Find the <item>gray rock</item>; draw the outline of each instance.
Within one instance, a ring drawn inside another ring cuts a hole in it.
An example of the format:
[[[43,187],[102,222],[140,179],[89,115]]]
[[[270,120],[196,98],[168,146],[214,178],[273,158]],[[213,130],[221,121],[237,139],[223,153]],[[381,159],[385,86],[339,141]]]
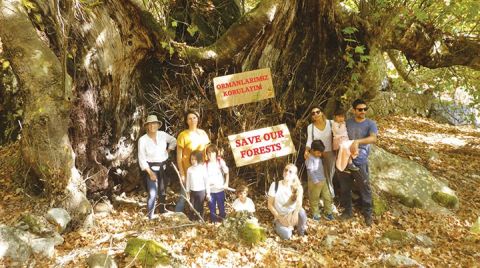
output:
[[[434,212],[440,212],[447,213],[450,211],[443,206],[446,204],[450,207],[458,207],[458,199],[454,191],[447,186],[444,182],[436,178],[425,168],[416,162],[391,154],[380,148],[372,145],[369,164],[372,186],[393,196],[399,198],[400,202],[409,207],[419,207]],[[448,196],[448,202],[438,202],[438,198],[434,199],[431,198],[439,196]]]
[[[434,244],[432,240],[427,235],[421,234],[417,234],[415,237],[415,238],[419,244],[426,247],[430,247],[434,246]]]
[[[54,250],[55,244],[56,242],[54,238],[34,238],[30,240],[30,244],[29,244],[34,253],[42,255],[46,257],[50,258],[54,257],[55,249]]]
[[[31,232],[37,234],[41,236],[49,235],[53,235],[55,232],[55,227],[48,222],[44,217],[26,213],[27,214],[23,214],[19,222],[15,227],[22,230]]]
[[[394,254],[389,256],[385,259],[385,263],[387,266],[398,267],[424,267],[424,266],[420,264],[415,260],[405,256],[397,254]]]
[[[15,228],[4,225],[0,225],[0,260],[7,257],[13,259],[11,260],[17,261],[23,263],[27,262],[31,256],[32,251],[27,243],[22,240],[19,236],[22,236],[25,231],[19,230]]]
[[[112,257],[106,254],[105,254],[97,253],[99,254],[94,254],[89,256],[87,260],[88,267],[91,268],[117,268],[117,264],[116,263]]]
[[[57,226],[58,230],[60,233],[64,231],[71,220],[71,218],[69,214],[65,209],[61,208],[53,208],[48,211],[46,215],[46,219],[51,223]]]
[[[369,107],[371,108],[369,111],[368,116],[372,115],[379,116],[394,115],[421,116],[425,117],[429,115],[433,101],[433,96],[428,94],[421,94],[410,92],[397,92],[388,91],[384,92],[379,92],[373,100],[369,101]]]

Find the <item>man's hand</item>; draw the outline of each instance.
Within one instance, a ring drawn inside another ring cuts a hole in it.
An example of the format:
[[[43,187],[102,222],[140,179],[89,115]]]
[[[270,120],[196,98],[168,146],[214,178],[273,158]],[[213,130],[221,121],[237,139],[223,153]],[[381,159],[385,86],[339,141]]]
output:
[[[150,180],[155,181],[157,181],[157,178],[155,173],[149,168],[148,170],[147,168],[147,172],[149,176]]]
[[[206,194],[206,199],[209,203],[211,200],[211,195],[209,194],[207,196]]]

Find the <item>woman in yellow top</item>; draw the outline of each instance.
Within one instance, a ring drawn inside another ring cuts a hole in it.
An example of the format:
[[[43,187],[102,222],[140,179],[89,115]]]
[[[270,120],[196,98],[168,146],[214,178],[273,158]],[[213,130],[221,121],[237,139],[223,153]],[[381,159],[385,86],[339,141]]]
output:
[[[207,134],[204,130],[198,128],[199,116],[198,112],[192,110],[188,110],[185,114],[184,119],[185,123],[188,128],[180,133],[177,138],[177,163],[180,174],[180,182],[185,186],[186,172],[191,165],[190,161],[191,153],[196,150],[204,151],[206,147],[210,142],[210,140]],[[183,212],[185,204],[185,198],[184,200],[185,193],[182,186],[180,197],[177,203],[175,210],[177,212]]]

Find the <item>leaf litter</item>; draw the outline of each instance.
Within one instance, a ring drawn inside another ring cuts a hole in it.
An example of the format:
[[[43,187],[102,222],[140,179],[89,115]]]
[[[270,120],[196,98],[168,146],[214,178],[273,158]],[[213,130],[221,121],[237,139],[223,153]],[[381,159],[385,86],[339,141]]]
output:
[[[87,267],[86,258],[92,253],[106,253],[113,256],[119,267],[141,267],[141,262],[125,255],[123,251],[129,238],[138,237],[156,240],[170,252],[174,261],[172,266],[202,267],[308,267],[331,266],[341,267],[384,266],[381,260],[386,256],[398,254],[408,257],[427,267],[448,266],[474,267],[480,263],[480,238],[471,234],[468,227],[480,216],[480,133],[478,129],[440,124],[428,119],[413,117],[390,116],[378,120],[379,134],[378,145],[390,152],[418,162],[427,168],[434,176],[447,182],[450,187],[455,190],[460,202],[459,209],[450,214],[436,214],[416,208],[406,208],[393,198],[388,198],[389,210],[381,216],[376,217],[374,226],[367,228],[358,214],[352,221],[342,222],[338,220],[316,222],[308,218],[308,235],[304,237],[293,236],[290,241],[282,241],[273,233],[271,217],[266,207],[266,199],[262,192],[250,194],[256,202],[257,216],[261,225],[267,228],[267,240],[259,245],[251,246],[218,234],[220,226],[209,223],[205,225],[178,221],[172,217],[162,215],[159,219],[148,221],[145,217],[145,209],[127,205],[116,207],[112,213],[95,217],[95,227],[88,231],[77,230],[63,235],[65,242],[56,248],[56,257],[50,260],[36,256],[34,262],[36,266]],[[18,144],[0,147],[0,223],[13,226],[25,212],[36,212],[46,210],[48,203],[46,197],[28,195],[14,179],[19,151]],[[423,246],[413,239],[400,243],[386,243],[381,240],[383,234],[393,228],[427,236],[434,242],[432,247]],[[146,198],[140,193],[134,193],[129,196],[142,201]],[[335,236],[331,246],[326,246],[326,236]],[[0,260],[4,265],[8,266],[8,260]]]

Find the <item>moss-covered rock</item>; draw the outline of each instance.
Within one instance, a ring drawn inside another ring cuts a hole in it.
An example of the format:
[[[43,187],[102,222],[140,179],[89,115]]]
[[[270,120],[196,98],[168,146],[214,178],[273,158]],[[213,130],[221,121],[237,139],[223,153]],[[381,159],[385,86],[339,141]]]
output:
[[[399,200],[399,202],[407,207],[412,208],[423,208],[424,206],[422,202],[417,197],[413,197],[413,198],[408,196],[399,194],[398,193],[394,196]]]
[[[373,198],[373,211],[374,215],[379,216],[381,216],[384,212],[388,210],[387,203],[382,199],[378,196],[374,195]]]
[[[128,240],[127,245],[124,251],[127,255],[135,258],[144,264],[149,266],[158,264],[167,265],[170,263],[170,255],[167,250],[154,240],[149,240],[138,238],[133,238]]]
[[[240,230],[240,236],[243,240],[249,244],[256,244],[260,242],[264,242],[266,239],[266,234],[265,229],[258,225],[257,223],[248,221]]]
[[[375,146],[372,145],[369,160],[369,164],[372,188],[385,194],[393,197],[406,206],[412,208],[420,208],[428,210],[435,213],[452,213],[448,208],[458,206],[454,200],[457,200],[455,192],[443,181],[435,177],[424,167],[418,163],[405,158],[400,157]],[[435,192],[445,193],[453,197],[448,198],[439,197],[447,205],[442,205],[432,199]]]
[[[478,217],[475,223],[471,226],[470,231],[471,233],[475,234],[480,235],[480,217]]]
[[[18,226],[20,229],[27,230],[35,234],[42,235],[46,235],[53,234],[54,232],[54,226],[53,226],[47,222],[47,220],[43,217],[27,213],[22,215],[20,222]]]
[[[266,233],[265,228],[261,227],[256,219],[253,214],[245,211],[237,212],[232,214],[223,221],[222,224],[218,230],[218,236],[233,242],[242,241],[250,245],[256,244],[262,242],[266,240]]]
[[[438,204],[442,206],[450,209],[457,208],[458,206],[458,199],[456,196],[446,193],[437,191],[432,194],[432,199]]]
[[[408,232],[401,230],[394,229],[390,229],[383,234],[383,238],[388,238],[388,239],[393,241],[404,242],[409,240],[412,238],[412,234],[411,234]]]

